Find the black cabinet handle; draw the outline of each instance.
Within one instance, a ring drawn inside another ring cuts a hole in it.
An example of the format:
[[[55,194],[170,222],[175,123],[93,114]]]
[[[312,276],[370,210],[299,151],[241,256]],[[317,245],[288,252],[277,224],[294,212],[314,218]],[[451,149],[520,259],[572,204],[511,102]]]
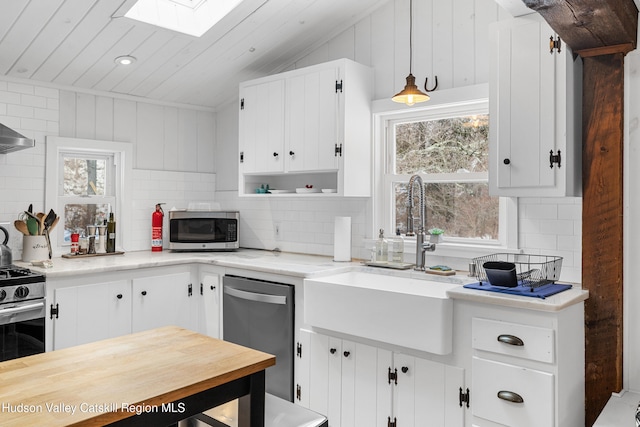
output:
[[[211,288],[211,290],[215,290],[216,288],[216,287],[212,285]]]
[[[350,352],[348,351],[344,351],[343,354],[345,358],[348,358],[350,356]]]
[[[118,294],[117,297],[117,299],[122,299],[123,297],[123,295],[122,294]]]
[[[337,350],[336,348],[332,348],[329,350],[331,354],[335,354]]]
[[[274,152],[273,155],[274,157],[278,157],[280,155],[276,152]]]
[[[502,334],[497,337],[497,341],[510,345],[517,346],[524,346],[524,343],[522,339],[513,335],[506,334]]]
[[[145,291],[147,290],[143,291],[140,293],[144,296],[148,295],[147,294],[147,291]]]
[[[404,365],[401,369],[402,372],[406,374],[408,372],[409,368],[405,366]]]
[[[296,155],[295,154],[295,152],[291,151],[289,151],[289,155],[292,156]]]
[[[497,397],[500,399],[514,403],[524,403],[524,399],[518,394],[514,392],[502,390],[497,393]]]
[[[510,164],[510,160],[509,158],[505,158],[503,161],[503,162],[505,165],[509,165]]]

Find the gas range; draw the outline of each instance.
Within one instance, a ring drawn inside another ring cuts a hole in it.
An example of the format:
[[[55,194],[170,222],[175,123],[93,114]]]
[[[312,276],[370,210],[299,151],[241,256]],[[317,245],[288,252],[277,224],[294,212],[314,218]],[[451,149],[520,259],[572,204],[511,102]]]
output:
[[[0,267],[0,305],[5,304],[45,298],[45,276],[40,273],[34,272],[26,268],[10,265],[12,266]]]

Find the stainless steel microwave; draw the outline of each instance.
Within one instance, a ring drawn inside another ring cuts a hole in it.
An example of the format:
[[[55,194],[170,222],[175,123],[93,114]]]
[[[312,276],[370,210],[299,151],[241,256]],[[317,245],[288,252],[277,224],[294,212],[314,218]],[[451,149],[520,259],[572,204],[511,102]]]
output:
[[[169,213],[169,249],[173,251],[227,251],[239,248],[239,211],[212,211],[190,210],[176,210]]]

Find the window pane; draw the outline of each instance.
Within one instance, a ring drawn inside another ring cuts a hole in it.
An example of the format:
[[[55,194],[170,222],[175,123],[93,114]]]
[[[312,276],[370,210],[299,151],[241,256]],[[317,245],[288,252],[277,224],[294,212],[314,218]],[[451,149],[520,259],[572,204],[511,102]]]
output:
[[[105,195],[107,191],[106,184],[106,167],[107,163],[106,159],[94,159],[66,156],[64,158],[64,174],[63,195],[68,196],[93,195]]]
[[[425,201],[427,213],[426,230],[436,227],[445,230],[445,237],[452,237],[486,239],[492,239],[497,240],[499,236],[499,198],[489,196],[488,185],[485,181],[477,183],[425,183]],[[408,189],[407,183],[396,183],[395,187],[396,205],[396,228],[406,233],[407,225],[407,217]],[[414,195],[414,219],[419,219],[418,197]]]
[[[473,115],[443,119],[403,123],[395,125],[396,148],[395,153],[395,174],[429,173],[486,172],[488,168],[488,115]]]
[[[64,204],[64,242],[66,243],[70,242],[70,235],[74,232],[86,231],[86,225],[102,224],[108,217],[108,214],[111,210],[111,206],[108,204]]]

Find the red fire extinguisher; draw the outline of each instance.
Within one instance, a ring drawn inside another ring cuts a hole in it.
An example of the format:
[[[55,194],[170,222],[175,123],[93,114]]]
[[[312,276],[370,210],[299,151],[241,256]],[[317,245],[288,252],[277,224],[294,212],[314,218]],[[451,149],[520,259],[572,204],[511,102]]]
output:
[[[155,207],[155,211],[152,215],[152,233],[151,250],[155,252],[162,251],[163,249],[163,223],[164,213],[161,207],[162,203],[158,203]]]

